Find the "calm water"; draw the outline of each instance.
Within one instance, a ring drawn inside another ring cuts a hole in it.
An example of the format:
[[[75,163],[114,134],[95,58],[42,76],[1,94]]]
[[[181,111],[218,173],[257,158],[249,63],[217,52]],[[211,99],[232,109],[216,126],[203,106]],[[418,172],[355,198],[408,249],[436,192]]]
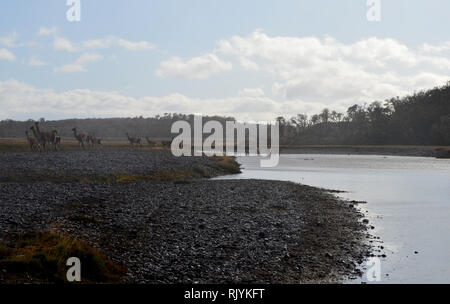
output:
[[[318,155],[296,154],[294,155],[282,155],[278,166],[274,168],[259,168],[259,160],[254,157],[239,157],[238,161],[243,165],[243,174],[224,177],[228,178],[250,178],[292,181],[319,187],[348,191],[339,195],[347,199],[368,201],[360,207],[375,228],[373,235],[380,237],[382,243],[374,244],[386,247],[383,252],[388,256],[381,260],[382,283],[450,283],[450,160],[442,160],[430,158],[354,155]],[[367,281],[364,275],[363,281]]]

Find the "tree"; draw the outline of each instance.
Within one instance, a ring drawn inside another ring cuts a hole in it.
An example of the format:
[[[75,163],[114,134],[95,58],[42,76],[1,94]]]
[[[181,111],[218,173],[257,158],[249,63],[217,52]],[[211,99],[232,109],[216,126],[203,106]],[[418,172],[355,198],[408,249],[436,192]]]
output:
[[[358,122],[360,123],[365,121],[366,119],[366,112],[363,106],[361,106],[356,104],[348,108],[347,112],[347,116],[348,116],[350,121],[354,122]]]
[[[308,125],[308,116],[305,114],[297,114],[297,116],[292,118],[291,120],[294,122],[298,129],[299,128],[306,128]]]
[[[433,129],[434,137],[443,145],[450,145],[450,114],[441,117],[439,123],[434,124],[432,128]]]
[[[327,108],[326,108],[322,110],[321,114],[319,114],[319,116],[321,120],[321,122],[326,123],[329,121],[330,115],[330,110]]]
[[[320,120],[321,119],[319,115],[316,114],[312,116],[310,120],[312,125],[313,125],[317,124]]]

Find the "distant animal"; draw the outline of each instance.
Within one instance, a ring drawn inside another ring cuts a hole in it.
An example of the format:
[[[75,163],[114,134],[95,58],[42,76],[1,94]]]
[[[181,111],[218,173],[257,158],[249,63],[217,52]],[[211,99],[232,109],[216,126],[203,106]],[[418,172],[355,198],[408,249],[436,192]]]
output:
[[[84,150],[85,148],[84,143],[86,136],[84,133],[77,133],[77,129],[76,127],[72,129],[72,130],[74,134],[75,139],[78,141],[79,146],[83,148]]]
[[[36,138],[30,137],[28,131],[26,130],[25,132],[27,139],[28,142],[30,147],[30,150],[34,152],[40,150],[40,146],[38,140]]]
[[[57,135],[57,131],[55,130],[54,130],[51,132],[41,132],[39,127],[39,123],[37,122],[35,122],[35,131],[37,135],[40,139],[39,142],[41,143],[44,150],[47,148],[45,147],[53,146],[53,149],[56,150],[55,140]]]
[[[85,149],[85,147],[84,143],[86,143],[89,149],[90,148],[94,146],[94,140],[95,136],[89,133],[85,132],[81,133],[77,133],[77,128],[75,127],[71,130],[74,132],[74,136],[78,142],[80,147],[83,147],[81,148]]]
[[[38,134],[34,126],[32,126],[31,125],[30,130],[32,130],[33,134],[34,135],[37,142],[39,146],[39,149],[42,151],[45,141],[45,139]]]
[[[98,146],[103,146],[102,143],[102,139],[100,138],[96,138],[95,135],[92,139],[92,143],[93,147]]]
[[[155,141],[150,140],[149,137],[146,137],[146,140],[149,146],[151,147],[155,147],[157,144],[157,142]]]
[[[89,134],[87,135],[86,140],[90,145],[92,147],[98,146],[102,145],[101,141],[103,140],[101,138],[96,137],[95,133],[91,135]]]
[[[85,133],[85,140],[88,146],[88,148],[93,148],[94,146],[94,136],[88,133]]]
[[[171,145],[172,141],[161,141],[161,144],[163,148],[167,148],[170,149],[171,147]]]
[[[130,137],[128,133],[126,133],[127,138],[129,141],[131,145],[132,146],[137,145],[141,145],[141,138],[138,138]]]
[[[60,136],[56,136],[55,139],[55,150],[59,150],[60,148],[61,141],[61,137]]]

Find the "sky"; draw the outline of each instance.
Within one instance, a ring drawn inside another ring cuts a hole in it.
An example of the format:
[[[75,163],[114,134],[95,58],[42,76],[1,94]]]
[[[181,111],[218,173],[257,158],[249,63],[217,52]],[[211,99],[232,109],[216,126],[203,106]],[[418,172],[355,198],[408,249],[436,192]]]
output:
[[[410,94],[416,91],[446,84],[450,79],[450,0],[318,0],[314,1],[292,0],[269,1],[265,0],[132,0],[80,0],[80,21],[69,22],[67,0],[5,0],[0,2],[0,119],[62,119],[66,118],[151,116],[166,113],[185,113],[230,115],[243,120],[271,120],[280,115],[290,117],[300,113],[314,114],[326,107],[343,112],[350,106]],[[379,2],[380,21],[368,21],[367,14]]]

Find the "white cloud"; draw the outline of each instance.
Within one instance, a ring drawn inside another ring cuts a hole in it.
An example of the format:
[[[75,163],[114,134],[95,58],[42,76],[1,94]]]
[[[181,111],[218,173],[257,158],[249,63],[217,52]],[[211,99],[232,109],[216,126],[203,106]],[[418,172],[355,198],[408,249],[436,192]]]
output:
[[[78,58],[76,62],[77,64],[81,64],[81,65],[102,60],[103,58],[101,55],[97,54],[85,53]]]
[[[119,39],[118,42],[119,45],[124,48],[128,50],[151,50],[155,48],[153,45],[146,41],[142,41],[134,42],[122,39]]]
[[[233,69],[232,68],[232,64],[219,59],[216,55],[212,53],[207,54],[184,61],[178,57],[172,57],[171,59],[161,62],[160,66],[156,73],[160,77],[173,77],[189,79],[204,79],[219,72]]]
[[[246,97],[214,98],[210,99],[192,98],[176,93],[160,97],[149,96],[140,98],[135,98],[114,92],[96,91],[84,89],[66,91],[59,93],[53,90],[39,88],[14,80],[0,82],[0,108],[4,109],[0,114],[0,119],[13,118],[19,118],[23,119],[45,117],[61,118],[78,117],[118,117],[144,115],[149,116],[167,112],[175,113],[201,113],[205,115],[218,115],[234,116],[238,119],[247,120],[271,120],[280,115],[290,115],[294,113],[317,112],[326,105],[318,103],[309,103],[298,100],[281,102],[265,97]]]
[[[438,53],[448,51],[450,51],[450,41],[448,42],[444,42],[436,45],[432,45],[427,43],[425,43],[421,46],[421,50],[424,52],[429,53]]]
[[[55,49],[60,50],[64,50],[72,52],[77,51],[85,50],[104,49],[115,47],[120,47],[131,51],[148,50],[152,50],[156,47],[154,45],[146,41],[131,41],[127,40],[114,36],[110,35],[100,39],[86,40],[79,43],[75,43],[66,38],[55,37],[54,44]]]
[[[41,27],[38,32],[38,35],[41,36],[46,36],[55,35],[57,32],[57,27],[53,27],[49,28],[45,27]]]
[[[18,46],[17,44],[18,34],[15,32],[13,32],[8,35],[3,37],[0,37],[0,44],[10,48],[14,48]]]
[[[151,50],[155,48],[154,45],[146,41],[135,41],[137,42],[127,40],[111,35],[104,38],[91,40],[87,40],[82,42],[83,47],[86,49],[100,49],[109,48],[115,46],[121,47],[131,51],[146,50]]]
[[[111,45],[112,44],[110,40],[108,39],[97,39],[95,40],[88,40],[83,42],[83,47],[86,49],[102,49],[109,48]]]
[[[36,57],[31,57],[27,62],[28,65],[31,66],[38,67],[47,65],[47,64]]]
[[[65,73],[69,73],[86,72],[87,70],[87,64],[89,63],[93,63],[102,60],[103,58],[102,56],[98,54],[84,53],[78,58],[74,64],[69,64],[54,68],[54,72]]]
[[[377,99],[384,99],[443,84],[450,79],[450,56],[436,54],[436,50],[442,51],[448,47],[450,43],[445,43],[438,46],[423,46],[419,48],[411,48],[393,39],[382,39],[373,37],[346,44],[329,37],[320,38],[310,37],[269,36],[261,31],[256,31],[246,37],[234,36],[229,39],[219,41],[214,53],[233,57],[244,69],[251,70],[259,69],[263,73],[274,79],[272,92],[290,100],[298,99],[326,103],[343,103],[370,102]]]
[[[65,73],[70,73],[85,72],[88,70],[83,66],[79,64],[68,64],[66,65],[62,65],[64,66],[54,68],[54,72]]]
[[[0,60],[16,61],[16,56],[10,51],[7,49],[3,49],[5,48],[1,49],[0,50]]]
[[[87,90],[74,90],[61,93],[37,88],[13,81],[0,83],[0,107],[7,110],[4,117],[15,117],[26,114],[28,108],[23,104],[28,103],[36,115],[49,111],[56,116],[119,116],[150,115],[167,112],[177,112],[231,115],[241,119],[272,119],[279,115],[311,114],[319,111],[324,107],[343,111],[352,104],[370,102],[406,94],[444,84],[450,79],[450,42],[412,47],[393,39],[367,38],[350,43],[341,42],[331,37],[310,37],[270,36],[260,31],[256,31],[245,37],[235,36],[218,42],[216,48],[205,54],[186,59],[175,57],[162,61],[156,72],[156,76],[189,79],[205,79],[224,71],[230,71],[236,66],[243,67],[226,74],[227,80],[235,84],[239,81],[240,89],[235,97],[198,99],[176,93],[161,97],[134,98],[114,92],[103,92]],[[74,43],[67,39],[54,36],[56,49],[80,52],[78,59],[71,63],[55,68],[55,72],[64,73],[87,72],[88,65],[103,59],[102,55],[82,52],[88,50],[117,47],[129,50],[147,50],[155,47],[146,41],[131,42],[114,36]],[[0,59],[15,60],[15,55],[6,48],[0,50]],[[54,30],[45,29],[42,35],[56,35]],[[46,106],[45,99],[54,100],[54,107]],[[19,105],[10,104],[9,97]],[[270,89],[264,92],[262,87]],[[245,73],[236,77],[237,73]]]
[[[238,96],[247,97],[261,97],[265,95],[264,91],[260,88],[246,88],[239,90],[238,95]]]
[[[62,50],[66,51],[73,52],[77,51],[77,49],[69,39],[59,37],[55,37],[54,42],[54,48],[57,50]]]
[[[245,68],[243,69],[250,70],[258,70],[260,69],[257,63],[245,57],[240,57],[239,59],[239,63]]]

